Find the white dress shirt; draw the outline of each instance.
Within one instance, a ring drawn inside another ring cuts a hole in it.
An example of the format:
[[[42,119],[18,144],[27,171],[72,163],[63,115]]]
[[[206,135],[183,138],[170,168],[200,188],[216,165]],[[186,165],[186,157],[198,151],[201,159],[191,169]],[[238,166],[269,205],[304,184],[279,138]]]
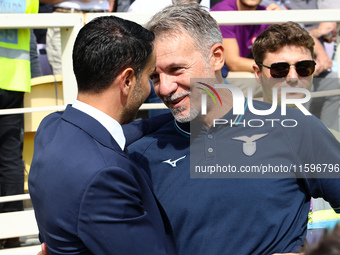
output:
[[[77,100],[75,100],[75,102],[71,106],[87,114],[95,119],[103,125],[108,131],[121,148],[124,151],[126,140],[123,131],[122,126],[114,119],[108,115],[101,111],[87,104]]]

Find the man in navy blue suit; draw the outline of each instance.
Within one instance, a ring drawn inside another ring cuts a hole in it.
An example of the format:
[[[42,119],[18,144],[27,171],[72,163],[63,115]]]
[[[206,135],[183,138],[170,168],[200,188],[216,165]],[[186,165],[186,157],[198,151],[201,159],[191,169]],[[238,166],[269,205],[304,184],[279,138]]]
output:
[[[64,111],[51,114],[43,120],[35,136],[35,149],[29,177],[29,188],[40,233],[40,242],[46,242],[50,254],[122,254],[126,255],[165,254],[176,254],[171,228],[162,209],[154,196],[148,176],[128,158],[125,149],[126,142],[121,125],[133,119],[142,103],[150,92],[149,77],[155,68],[155,54],[153,50],[154,34],[135,23],[112,16],[98,18],[85,25],[80,31],[75,42],[73,54],[73,65],[78,87],[77,100]]]

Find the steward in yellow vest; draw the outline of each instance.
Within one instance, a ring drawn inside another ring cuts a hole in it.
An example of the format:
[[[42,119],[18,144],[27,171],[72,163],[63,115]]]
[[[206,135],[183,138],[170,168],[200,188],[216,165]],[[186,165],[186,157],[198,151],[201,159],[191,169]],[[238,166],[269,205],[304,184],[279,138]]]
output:
[[[31,90],[30,40],[30,29],[19,29],[5,28],[0,30],[0,109],[23,108],[23,103],[24,93]],[[6,196],[20,194],[24,194],[24,167],[22,159],[23,137],[23,114],[0,114],[0,196]],[[0,0],[0,15],[16,13],[38,13],[39,4],[39,0]],[[0,203],[0,213],[19,211],[23,210],[23,201],[13,201],[15,202]],[[18,237],[14,237],[0,240],[0,248],[4,247],[8,248],[20,246],[20,241]],[[29,19],[29,14],[26,15]]]
[[[30,92],[31,86],[30,63],[30,29],[0,29],[0,89],[13,91]],[[6,14],[13,13],[38,13],[39,5],[39,0],[2,0],[0,3],[0,15],[6,13]]]

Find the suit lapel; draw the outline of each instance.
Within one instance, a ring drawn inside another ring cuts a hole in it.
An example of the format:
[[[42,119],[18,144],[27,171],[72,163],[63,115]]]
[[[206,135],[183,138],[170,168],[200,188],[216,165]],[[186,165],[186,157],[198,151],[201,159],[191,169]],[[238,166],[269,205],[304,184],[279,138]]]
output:
[[[120,154],[127,156],[122,150],[118,144],[104,126],[95,119],[81,111],[72,107],[71,105],[68,105],[62,117],[66,121],[76,126],[81,129],[92,137],[104,146],[108,147],[116,151]]]
[[[104,146],[108,147],[114,150],[118,153],[128,158],[128,152],[126,148],[123,152],[120,147],[103,125],[102,125],[95,119],[79,110],[74,108],[70,105],[68,105],[63,114],[62,117],[64,120],[78,127],[88,134]],[[157,201],[158,201],[156,197],[153,192],[152,183],[147,173],[139,166],[135,164],[141,174],[144,178],[151,190],[153,194]]]

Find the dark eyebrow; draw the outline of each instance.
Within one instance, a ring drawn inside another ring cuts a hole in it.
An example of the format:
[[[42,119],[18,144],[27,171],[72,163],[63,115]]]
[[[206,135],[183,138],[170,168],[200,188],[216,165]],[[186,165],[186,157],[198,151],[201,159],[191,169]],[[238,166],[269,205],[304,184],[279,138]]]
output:
[[[178,66],[182,66],[186,64],[182,63],[170,63],[172,64],[168,65],[169,67]]]
[[[166,66],[167,69],[176,68],[174,67],[178,68],[182,68],[187,66],[187,64],[183,63],[172,63]]]

